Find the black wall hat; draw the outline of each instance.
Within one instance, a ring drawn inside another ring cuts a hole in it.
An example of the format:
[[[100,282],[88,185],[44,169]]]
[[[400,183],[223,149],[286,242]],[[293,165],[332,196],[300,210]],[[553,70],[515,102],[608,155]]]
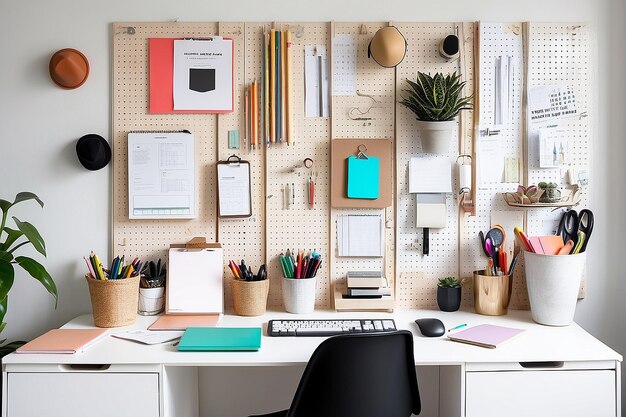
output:
[[[107,141],[99,135],[95,134],[88,134],[79,139],[76,144],[76,150],[78,158],[81,164],[86,168],[93,171],[98,170],[106,166],[111,161],[111,149]]]

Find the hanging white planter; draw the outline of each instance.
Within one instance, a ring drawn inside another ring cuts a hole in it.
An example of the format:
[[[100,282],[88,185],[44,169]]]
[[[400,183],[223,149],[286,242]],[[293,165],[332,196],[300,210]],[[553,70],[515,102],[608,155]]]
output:
[[[456,128],[456,120],[442,121],[425,121],[417,120],[417,127],[420,132],[420,136],[422,147],[422,152],[426,153],[447,154],[450,149],[450,142],[453,132]]]

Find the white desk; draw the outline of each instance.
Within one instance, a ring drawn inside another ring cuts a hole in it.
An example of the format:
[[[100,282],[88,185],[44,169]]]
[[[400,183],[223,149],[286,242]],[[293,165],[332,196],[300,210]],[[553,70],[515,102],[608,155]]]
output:
[[[293,315],[283,312],[270,312],[263,317],[251,318],[226,315],[219,325],[225,327],[244,327],[263,326],[263,335],[260,352],[178,352],[172,343],[149,346],[109,337],[79,355],[11,354],[3,359],[3,417],[58,416],[68,417],[88,415],[93,416],[174,417],[223,416],[224,410],[234,410],[232,416],[274,409],[269,398],[264,407],[241,405],[242,395],[210,395],[221,382],[212,380],[228,374],[229,370],[246,379],[240,370],[263,367],[274,374],[277,370],[266,367],[291,367],[297,371],[282,368],[291,379],[286,395],[279,377],[264,383],[283,393],[278,409],[290,399],[302,369],[323,337],[265,337],[267,320],[286,318],[393,318],[398,328],[411,330],[415,336],[415,360],[425,416],[493,416],[613,416],[620,415],[620,364],[623,357],[574,324],[566,327],[547,327],[533,323],[528,311],[511,311],[507,316],[489,317],[467,312],[444,313],[439,311],[409,310],[390,313],[341,313],[317,311],[309,315]],[[439,317],[448,328],[461,323],[474,324],[491,323],[528,329],[523,335],[493,350],[450,341],[445,338],[424,338],[413,321],[420,317]],[[92,327],[92,317],[86,314],[71,321],[63,327],[72,328]],[[134,326],[111,329],[112,334],[133,328],[145,328],[156,318],[139,316]],[[216,399],[223,402],[233,401],[232,406],[214,407]],[[536,363],[532,369],[520,364]]]

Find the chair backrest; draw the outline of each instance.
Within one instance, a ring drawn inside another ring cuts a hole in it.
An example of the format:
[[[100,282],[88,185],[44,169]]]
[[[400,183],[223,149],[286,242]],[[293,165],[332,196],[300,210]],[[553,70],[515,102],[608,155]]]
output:
[[[313,354],[306,367],[286,417],[408,417],[412,414],[419,414],[421,406],[416,376],[413,349],[413,335],[408,331],[400,331],[392,333],[350,334],[331,337],[320,344]]]

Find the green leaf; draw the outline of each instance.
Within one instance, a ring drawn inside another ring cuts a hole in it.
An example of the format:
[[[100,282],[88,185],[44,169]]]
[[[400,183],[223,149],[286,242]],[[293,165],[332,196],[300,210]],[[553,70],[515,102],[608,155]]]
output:
[[[21,232],[22,232],[32,244],[37,251],[46,257],[45,243],[43,239],[35,227],[31,224],[27,222],[22,222],[13,215],[13,219]]]
[[[36,194],[29,192],[21,192],[16,195],[16,196],[15,200],[12,205],[15,205],[21,202],[29,200],[36,200],[43,209],[44,205],[43,201],[39,199],[39,198]]]
[[[6,300],[8,294],[14,282],[15,271],[13,265],[8,261],[4,259],[0,259],[0,300]],[[0,316],[0,322],[2,319]]]
[[[4,299],[0,301],[0,323],[1,321],[0,328],[0,332],[3,330],[6,325],[6,323],[4,323],[4,318],[6,314],[7,310],[8,297],[5,297]],[[5,341],[1,341],[0,343],[2,343]]]
[[[0,250],[0,260],[4,260],[8,262],[14,261],[13,260],[13,255],[10,253],[6,251],[2,250]]]
[[[13,352],[18,348],[22,346],[27,342],[24,341],[14,341],[0,346],[0,358],[1,358]]]
[[[0,200],[0,210],[2,210],[2,212],[6,212],[12,205],[12,203],[8,201],[1,199]]]
[[[45,268],[45,267],[33,259],[28,257],[20,256],[15,258],[15,259],[21,267],[29,273],[32,277],[36,279],[46,288],[48,292],[54,296],[55,300],[55,308],[58,301],[57,289],[54,281]]]
[[[7,233],[7,237],[4,243],[5,244],[0,244],[0,249],[8,251],[13,243],[22,236],[23,236],[23,234],[20,230],[16,230],[8,227],[5,227],[4,231]]]

